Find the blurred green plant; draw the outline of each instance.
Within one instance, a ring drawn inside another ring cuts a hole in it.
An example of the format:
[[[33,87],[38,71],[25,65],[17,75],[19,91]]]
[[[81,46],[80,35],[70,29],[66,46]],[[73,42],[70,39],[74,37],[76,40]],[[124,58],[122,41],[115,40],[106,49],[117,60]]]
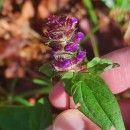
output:
[[[0,0],[0,11],[1,11],[3,4],[4,0]]]
[[[129,7],[130,4],[130,0],[102,0],[102,3],[103,1],[105,5],[111,10],[113,10],[117,8],[119,9],[119,12],[117,20],[118,22],[122,22],[124,16],[124,12],[126,11],[130,11],[130,5]]]
[[[83,0],[83,2],[87,10],[87,11],[89,14],[93,23],[93,24],[97,24],[98,20],[95,12],[92,4],[91,0]]]
[[[8,107],[0,107],[0,129],[3,130],[45,130],[48,126],[52,124],[52,115],[50,106],[46,99],[40,99],[36,104],[35,106],[29,107],[22,107],[18,106]]]

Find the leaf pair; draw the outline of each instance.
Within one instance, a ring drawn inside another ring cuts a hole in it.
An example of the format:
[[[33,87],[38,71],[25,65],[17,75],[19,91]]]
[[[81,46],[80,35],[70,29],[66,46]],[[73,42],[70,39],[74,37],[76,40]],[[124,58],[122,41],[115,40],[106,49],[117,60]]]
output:
[[[75,104],[80,103],[80,107],[78,109],[91,120],[95,123],[103,130],[110,130],[110,129],[113,125],[116,129],[117,130],[125,130],[125,129],[120,111],[118,104],[114,96],[111,92],[108,86],[105,82],[98,74],[102,73],[106,68],[111,67],[111,68],[114,67],[115,63],[114,65],[110,60],[104,59],[102,60],[98,58],[95,58],[87,64],[87,69],[88,69],[90,73],[76,73],[76,74],[69,72],[65,74],[62,78],[63,83],[66,91],[70,96],[74,96],[73,97]]]

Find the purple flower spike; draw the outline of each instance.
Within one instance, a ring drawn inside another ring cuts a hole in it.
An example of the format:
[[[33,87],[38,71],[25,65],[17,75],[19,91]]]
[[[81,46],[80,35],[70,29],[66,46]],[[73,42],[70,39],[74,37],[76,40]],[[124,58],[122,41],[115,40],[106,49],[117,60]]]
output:
[[[80,51],[77,55],[76,60],[77,62],[81,62],[86,56],[86,52],[84,51]]]
[[[75,68],[79,68],[79,64],[82,62],[86,55],[86,52],[82,51],[78,51],[79,43],[82,39],[84,36],[85,35],[81,32],[77,32],[76,25],[78,22],[78,20],[74,17],[68,18],[70,17],[64,16],[59,16],[51,15],[48,19],[47,26],[48,26],[46,35],[48,38],[46,44],[50,46],[52,50],[52,55],[53,61],[52,59],[51,63],[53,67],[56,71],[75,71]],[[79,69],[78,71],[80,71]]]
[[[83,39],[84,35],[82,32],[78,32],[76,36],[76,41],[79,42]]]
[[[72,62],[72,60],[71,59],[67,59],[62,62],[62,67],[63,69],[68,67],[71,66]]]
[[[68,52],[76,52],[78,48],[78,44],[72,42],[68,44],[65,46],[65,51]]]

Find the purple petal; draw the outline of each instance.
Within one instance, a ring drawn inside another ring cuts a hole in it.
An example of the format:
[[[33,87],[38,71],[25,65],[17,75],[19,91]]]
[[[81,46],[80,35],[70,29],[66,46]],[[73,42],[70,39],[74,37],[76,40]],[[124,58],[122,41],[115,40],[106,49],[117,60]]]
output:
[[[86,52],[84,51],[80,51],[77,55],[76,60],[77,62],[81,62],[86,56]]]
[[[73,52],[77,51],[78,47],[78,44],[72,42],[68,44],[65,46],[65,51],[67,52],[71,51],[69,52]]]
[[[71,18],[73,23],[77,23],[78,22],[77,18],[73,17]]]
[[[72,64],[72,60],[71,59],[67,59],[63,61],[62,64],[62,68],[66,68],[70,66]]]
[[[78,20],[74,17],[71,18],[72,22],[72,28],[76,28],[75,27],[78,22]]]
[[[74,67],[72,64],[72,60],[68,59],[69,60],[64,60],[64,62],[59,62],[55,61],[51,62],[51,64],[56,71],[64,71],[69,70],[73,67]],[[72,66],[71,67],[71,65],[72,65]]]
[[[84,35],[82,32],[78,32],[76,36],[76,41],[79,42],[83,39]]]

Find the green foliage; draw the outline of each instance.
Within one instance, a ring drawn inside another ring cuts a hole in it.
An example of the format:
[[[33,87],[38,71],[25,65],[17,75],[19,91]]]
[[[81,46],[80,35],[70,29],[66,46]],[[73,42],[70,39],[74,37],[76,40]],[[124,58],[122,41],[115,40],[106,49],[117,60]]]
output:
[[[0,0],[0,11],[1,11],[3,4],[4,0]]]
[[[41,79],[34,79],[31,81],[35,84],[42,85],[48,85],[48,82],[45,81]]]
[[[116,7],[120,7],[120,10],[125,10],[123,9],[129,8],[129,6],[130,0],[108,0],[110,1],[106,0],[102,0],[102,2],[104,2],[107,7],[111,9]]]
[[[90,16],[93,23],[96,24],[98,21],[97,17],[92,4],[91,0],[83,0],[84,5],[85,5]]]
[[[87,68],[88,69],[90,73],[95,74],[100,74],[109,69],[119,66],[117,63],[113,63],[111,60],[107,59],[101,59],[97,57],[93,58],[89,63],[88,61]]]
[[[1,107],[0,110],[0,130],[43,130],[48,127],[48,126],[52,124],[52,119],[50,107],[47,101],[45,99],[43,103],[44,104],[38,103],[32,107]]]
[[[113,8],[115,5],[114,0],[102,0],[108,8]]]
[[[29,91],[23,93],[18,95],[18,96],[23,97],[27,97],[31,96],[35,94],[48,94],[50,92],[51,86],[46,86],[48,87],[39,88],[41,89],[36,89]]]
[[[81,104],[79,108],[80,111],[90,119],[94,122],[100,127],[103,129],[101,130],[111,130],[109,129],[113,126],[118,130],[125,130],[121,115],[118,105],[118,104],[113,94],[112,94],[104,80],[97,75],[90,74],[84,73],[77,73],[73,78],[69,79],[67,79],[67,73],[62,79],[65,86],[64,86],[66,91],[73,95],[74,100],[76,104],[79,103]],[[73,84],[70,86],[71,82]]]
[[[13,101],[11,102],[17,102],[25,106],[31,106],[31,105],[27,100],[22,97],[18,96],[17,96],[12,99]]]
[[[124,16],[124,12],[127,10],[128,11],[130,11],[130,5],[129,7],[130,3],[130,0],[103,0],[101,1],[105,3],[104,4],[109,8],[112,9],[119,8],[120,13],[119,13],[118,17],[117,21],[118,19],[118,22],[122,22]]]
[[[129,7],[130,1],[128,0],[120,0],[122,1],[117,0],[120,2],[116,5],[119,7],[120,11],[120,13],[118,17],[118,21],[121,22],[124,16],[124,11],[125,13],[126,9],[130,11],[130,5]]]
[[[84,42],[89,38],[90,38],[91,35],[93,35],[100,29],[101,25],[97,25],[91,29],[89,33],[86,34],[84,38],[80,41],[80,44]]]
[[[32,112],[30,115],[29,126],[30,130],[43,130],[48,127],[48,126],[52,124],[52,115],[51,113],[49,104],[44,100],[45,101],[42,101],[44,105],[39,104],[41,103],[41,99],[36,105],[37,106],[33,107]]]
[[[52,68],[49,63],[45,63],[47,64],[43,64],[40,68],[40,72],[41,72],[45,75],[51,78],[51,76],[52,78],[55,73],[53,69]]]

